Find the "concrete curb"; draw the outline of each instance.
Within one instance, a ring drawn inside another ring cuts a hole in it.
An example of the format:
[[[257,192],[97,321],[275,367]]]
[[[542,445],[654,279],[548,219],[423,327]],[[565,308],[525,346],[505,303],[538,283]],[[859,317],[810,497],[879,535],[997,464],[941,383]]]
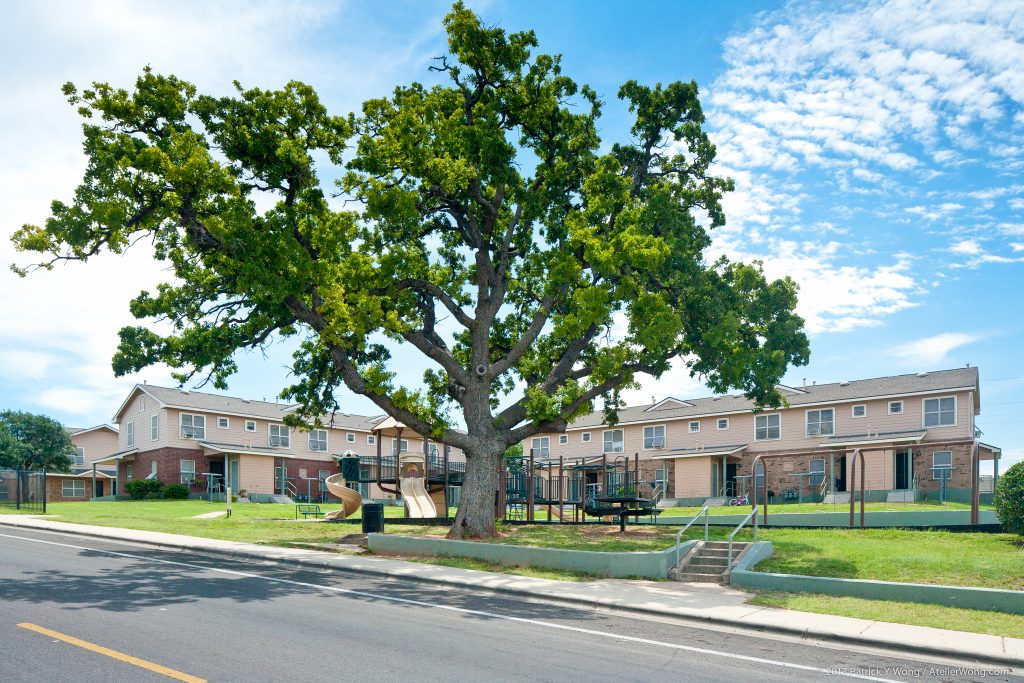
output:
[[[758,633],[774,633],[846,644],[864,645],[943,658],[956,657],[990,665],[1020,667],[1024,659],[1024,640],[1003,637],[893,624],[894,630],[917,629],[943,634],[956,633],[961,642],[986,638],[998,638],[1002,644],[1000,654],[958,647],[946,641],[948,646],[938,647],[923,643],[908,643],[895,638],[879,638],[863,635],[863,630],[881,622],[809,613],[799,613],[811,617],[828,617],[847,620],[856,629],[844,634],[813,624],[803,627],[795,627],[786,623],[749,618],[775,608],[748,607],[727,617],[705,614],[693,610],[660,608],[656,605],[628,605],[609,600],[568,595],[560,595],[507,586],[489,586],[454,577],[432,577],[419,574],[402,574],[369,567],[340,566],[325,559],[298,557],[273,557],[273,550],[288,550],[276,547],[261,548],[263,553],[243,548],[197,546],[194,541],[213,541],[218,544],[234,542],[183,536],[181,543],[165,542],[118,536],[116,532],[135,531],[116,527],[103,528],[115,533],[102,533],[92,529],[76,530],[74,524],[27,519],[38,524],[22,524],[12,520],[0,520],[0,527],[31,529],[71,535],[134,543],[162,548],[260,560],[279,564],[285,562],[323,569],[382,577],[390,580],[462,586],[483,592],[539,599],[558,604],[577,605],[635,615],[670,617],[686,621],[698,621]],[[791,611],[776,609],[784,620],[791,621]],[[472,570],[461,570],[487,576],[491,573]]]

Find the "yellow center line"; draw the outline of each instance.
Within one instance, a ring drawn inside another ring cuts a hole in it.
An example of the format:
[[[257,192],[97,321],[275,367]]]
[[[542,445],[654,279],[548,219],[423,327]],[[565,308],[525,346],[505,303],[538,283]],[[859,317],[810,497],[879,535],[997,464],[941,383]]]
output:
[[[25,622],[17,624],[19,627],[45,635],[90,651],[98,653],[117,660],[187,683],[207,683],[205,679],[194,676],[142,659],[135,657],[98,645],[34,624]]]

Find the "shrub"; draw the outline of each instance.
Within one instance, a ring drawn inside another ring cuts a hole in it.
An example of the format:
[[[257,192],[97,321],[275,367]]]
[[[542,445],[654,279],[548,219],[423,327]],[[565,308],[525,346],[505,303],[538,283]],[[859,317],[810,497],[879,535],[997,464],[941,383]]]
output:
[[[167,486],[163,489],[163,497],[166,499],[187,499],[189,495],[188,487],[179,483],[174,483]]]
[[[1011,532],[1024,535],[1024,460],[1013,465],[999,478],[994,495],[994,504],[996,515],[1004,529]]]
[[[155,499],[159,498],[164,485],[159,480],[134,480],[125,484],[125,489],[132,500]]]

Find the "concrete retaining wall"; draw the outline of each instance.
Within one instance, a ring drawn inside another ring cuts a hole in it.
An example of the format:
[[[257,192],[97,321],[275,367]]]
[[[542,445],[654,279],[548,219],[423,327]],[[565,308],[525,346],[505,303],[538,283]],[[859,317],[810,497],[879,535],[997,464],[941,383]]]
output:
[[[950,607],[1007,612],[1017,614],[1024,614],[1024,592],[1018,591],[970,587],[949,586],[782,574],[750,571],[757,564],[772,555],[771,542],[757,542],[744,556],[732,572],[730,578],[731,585],[743,588],[777,591],[792,593],[815,593],[837,596],[846,596],[869,599],[934,604]]]
[[[368,534],[368,547],[370,551],[383,554],[463,557],[507,565],[522,565],[543,568],[580,572],[607,577],[635,577],[665,579],[675,562],[675,548],[670,548],[662,551],[640,552],[600,552],[459,541],[389,534]],[[680,546],[681,557],[696,541],[687,541]]]
[[[865,512],[865,526],[878,528],[885,527],[916,528],[970,526],[970,510],[935,510],[933,511],[883,511]],[[769,506],[768,527],[849,527],[849,509],[839,512],[788,513]],[[710,524],[736,526],[749,512],[749,508],[744,508],[744,513],[735,515],[710,515]],[[993,510],[979,511],[979,525],[998,525],[999,523]],[[692,517],[668,517],[660,516],[656,523],[677,526],[687,523]],[[855,512],[855,524],[859,525],[859,507]],[[763,513],[759,512],[759,521]]]

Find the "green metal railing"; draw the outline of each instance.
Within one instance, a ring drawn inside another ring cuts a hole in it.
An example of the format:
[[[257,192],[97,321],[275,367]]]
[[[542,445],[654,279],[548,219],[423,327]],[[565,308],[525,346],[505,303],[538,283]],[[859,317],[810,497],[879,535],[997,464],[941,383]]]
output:
[[[704,506],[696,516],[692,519],[676,534],[675,555],[675,566],[678,566],[680,559],[679,554],[682,535],[700,518],[704,516],[704,539],[707,543],[709,536],[709,506]]]

